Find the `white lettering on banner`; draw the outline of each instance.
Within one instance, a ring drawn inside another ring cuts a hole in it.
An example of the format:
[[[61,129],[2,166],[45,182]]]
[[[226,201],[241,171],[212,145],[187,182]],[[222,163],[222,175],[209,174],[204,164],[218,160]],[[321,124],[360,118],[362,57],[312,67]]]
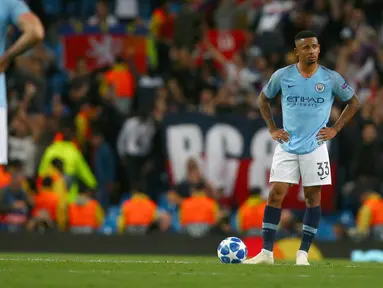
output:
[[[166,134],[166,138],[168,158],[171,169],[174,182],[178,183],[186,178],[186,164],[188,159],[195,158],[200,165],[200,167],[207,179],[215,188],[222,189],[225,196],[229,197],[233,194],[238,176],[241,160],[245,147],[245,143],[242,135],[236,127],[226,124],[217,124],[213,126],[206,132],[205,139],[201,129],[197,124],[183,124],[168,127]],[[262,189],[262,196],[267,198],[269,191],[269,174],[271,169],[273,154],[278,143],[272,139],[267,128],[264,127],[259,129],[253,136],[250,143],[250,156],[253,160],[249,166],[248,175],[248,188],[259,187]],[[297,195],[298,201],[304,201],[303,187],[301,186]],[[330,146],[330,141],[326,145]],[[204,153],[204,159],[201,158]]]
[[[203,136],[200,128],[198,125],[190,124],[183,124],[185,125],[180,125],[169,127],[166,132],[167,146],[167,150],[171,168],[172,170],[173,180],[177,183],[183,180],[186,176],[186,164],[189,158],[195,158],[200,165],[202,163],[201,158],[203,150]]]
[[[258,187],[262,189],[262,196],[267,198],[269,191],[269,175],[268,171],[270,171],[274,152],[275,149],[278,144],[277,141],[273,140],[267,128],[262,128],[256,133],[255,133],[252,139],[250,148],[250,152],[253,160],[250,166],[249,171],[249,187],[253,188]]]
[[[244,149],[244,141],[242,136],[235,127],[225,124],[216,124],[207,132],[206,137],[205,174],[210,183],[217,189],[223,188],[224,192],[224,195],[228,196],[232,195],[239,168],[239,160],[235,159],[227,159],[228,155],[236,158],[240,158]]]

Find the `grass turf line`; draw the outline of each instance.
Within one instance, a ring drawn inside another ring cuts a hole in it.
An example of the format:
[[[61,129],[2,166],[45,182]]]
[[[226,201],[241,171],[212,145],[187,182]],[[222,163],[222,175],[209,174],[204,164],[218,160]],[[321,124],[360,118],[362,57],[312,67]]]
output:
[[[277,262],[274,266],[254,265],[230,265],[220,264],[218,258],[212,257],[136,256],[122,255],[124,256],[49,254],[0,254],[0,278],[2,287],[10,288],[29,287],[90,287],[95,288],[113,285],[117,287],[202,287],[244,287],[249,286],[257,288],[284,287],[335,287],[344,286],[348,288],[365,287],[380,287],[382,264],[366,263],[353,263],[343,260],[331,260],[320,262],[313,262],[311,267],[298,267],[289,262]]]

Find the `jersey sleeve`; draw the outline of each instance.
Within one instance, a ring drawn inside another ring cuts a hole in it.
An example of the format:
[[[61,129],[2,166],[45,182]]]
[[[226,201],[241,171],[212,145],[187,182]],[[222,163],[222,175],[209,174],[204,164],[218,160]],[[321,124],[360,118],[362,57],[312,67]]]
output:
[[[276,97],[281,90],[281,74],[280,70],[277,70],[271,77],[269,81],[264,87],[262,91],[267,98],[272,99]]]
[[[17,25],[18,23],[19,16],[23,14],[24,13],[30,12],[30,10],[23,0],[2,0],[5,2],[4,4],[8,10],[8,12],[9,18],[12,24]]]
[[[342,101],[347,101],[351,99],[355,93],[354,89],[350,86],[348,84],[344,78],[338,73],[337,72],[333,72],[332,81],[332,93],[334,96],[338,96]]]

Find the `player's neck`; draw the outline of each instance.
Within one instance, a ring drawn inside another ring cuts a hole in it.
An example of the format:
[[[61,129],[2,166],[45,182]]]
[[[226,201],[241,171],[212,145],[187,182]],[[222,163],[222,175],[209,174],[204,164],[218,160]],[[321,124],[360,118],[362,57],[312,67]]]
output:
[[[315,74],[315,73],[318,69],[319,66],[318,63],[310,64],[309,65],[301,62],[298,62],[297,65],[297,67],[299,71],[304,78],[308,78]]]

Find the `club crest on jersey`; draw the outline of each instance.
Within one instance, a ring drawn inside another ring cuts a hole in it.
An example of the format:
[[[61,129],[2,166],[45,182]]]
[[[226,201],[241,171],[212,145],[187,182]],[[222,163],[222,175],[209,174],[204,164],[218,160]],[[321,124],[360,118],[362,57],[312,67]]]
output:
[[[321,83],[317,83],[315,86],[315,90],[320,93],[324,91],[325,89],[325,85]]]

